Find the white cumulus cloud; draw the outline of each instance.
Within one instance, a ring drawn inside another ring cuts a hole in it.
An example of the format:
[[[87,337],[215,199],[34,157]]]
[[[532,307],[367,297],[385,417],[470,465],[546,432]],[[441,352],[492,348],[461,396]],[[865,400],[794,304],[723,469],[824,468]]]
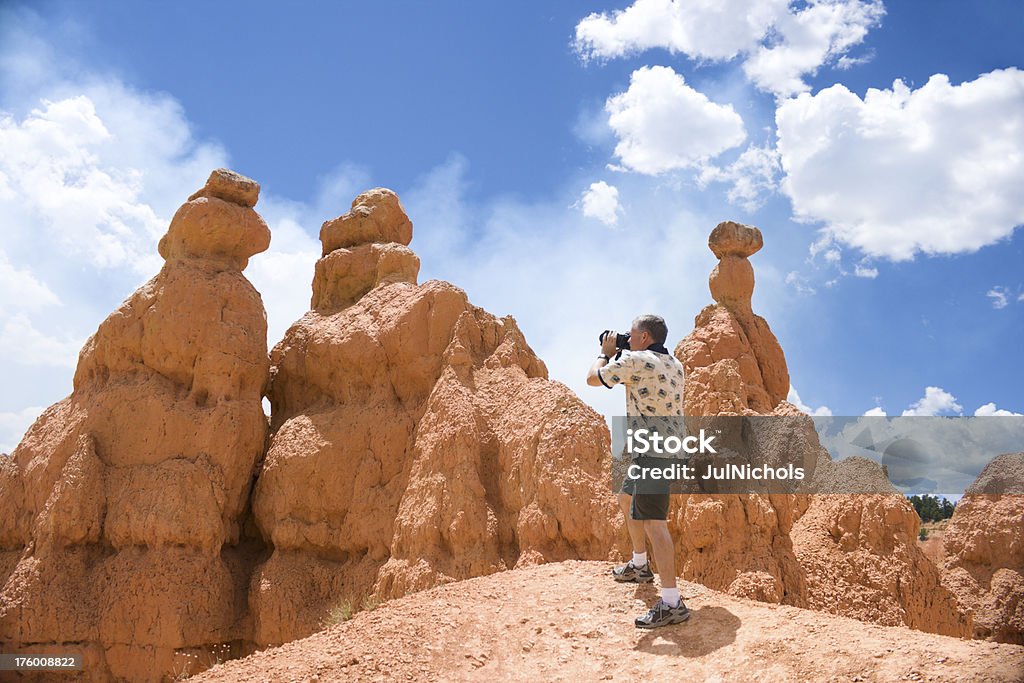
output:
[[[758,46],[744,62],[743,69],[750,80],[763,90],[771,91],[783,98],[809,90],[803,75],[815,73],[820,66],[840,58],[852,47],[862,42],[870,28],[879,23],[884,12],[881,2],[841,1],[810,2],[800,10],[790,7],[777,18],[774,27],[776,36],[772,43]],[[844,69],[853,66],[854,62],[848,59],[837,66]]]
[[[610,126],[618,140],[614,152],[624,168],[650,175],[687,167],[695,167],[726,150],[740,145],[746,138],[743,122],[732,106],[714,103],[703,94],[687,85],[683,77],[668,66],[642,67],[632,73],[629,89],[609,98],[606,103]]]
[[[132,268],[143,274],[152,274],[154,246],[164,227],[150,206],[138,198],[142,179],[139,169],[111,166],[102,159],[102,148],[112,142],[112,135],[97,114],[94,102],[88,97],[80,95],[57,101],[43,101],[20,122],[10,115],[0,115],[0,172],[4,181],[0,193],[0,216],[6,218],[10,227],[3,239],[6,247],[17,250],[41,233],[47,237],[52,249],[95,268]]]
[[[80,346],[106,316],[163,265],[156,246],[177,207],[203,183],[212,169],[230,165],[226,151],[216,141],[198,140],[181,104],[169,95],[139,91],[112,74],[99,73],[59,53],[60,47],[28,34],[34,24],[15,17],[0,32],[0,373],[20,383],[21,391],[2,400],[7,421],[68,394]],[[273,235],[270,250],[251,259],[246,274],[262,291],[273,345],[287,326],[308,309],[314,263],[321,249],[314,232],[321,221],[344,212],[357,191],[368,187],[363,180],[335,174],[322,180],[319,193],[310,204],[276,200],[264,193],[256,209],[266,216]],[[21,434],[1,433],[10,448]]]
[[[29,404],[56,400],[70,390],[70,368],[74,368],[82,344],[105,316],[164,263],[155,250],[173,211],[225,157],[215,145],[196,145],[176,103],[165,96],[155,97],[135,92],[114,81],[91,79],[75,88],[66,83],[40,85],[41,91],[27,102],[0,99],[0,262],[0,370],[5,376],[38,377],[21,400]],[[19,407],[12,398],[5,407]]]
[[[951,413],[962,414],[963,407],[957,402],[955,397],[941,388],[929,386],[925,390],[925,396],[914,403],[906,410],[902,412],[902,417],[936,416],[945,413]]]
[[[916,91],[897,80],[890,90],[869,89],[863,100],[841,84],[785,101],[777,109],[778,149],[785,175],[780,186],[791,199],[797,220],[824,223],[823,231],[828,238],[862,250],[866,255],[900,261],[912,259],[916,253],[947,254],[971,252],[1009,236],[1024,220],[1024,202],[1019,188],[1024,187],[1024,72],[1012,68],[985,73],[972,81],[953,86],[945,75],[937,74]]]
[[[618,199],[619,194],[617,188],[601,180],[590,184],[589,188],[585,191],[577,204],[584,216],[594,218],[609,226],[613,226],[617,224],[622,209]]]
[[[848,50],[860,43],[871,28],[879,23],[885,11],[879,0],[815,0],[798,4],[783,0],[720,0],[716,2],[690,2],[671,0],[636,0],[624,10],[591,14],[577,24],[575,39],[576,50],[586,59],[623,57],[654,48],[663,48],[699,61],[726,61],[741,58],[745,74],[758,87],[784,97],[809,89],[803,78],[825,64],[839,61],[842,69],[866,59],[846,57]]]
[[[0,249],[0,315],[9,309],[32,310],[61,304],[59,298],[45,283],[40,281],[28,268],[18,268],[10,262],[5,252]]]
[[[828,406],[822,406],[813,408],[803,403],[795,387],[791,385],[786,400],[801,411],[811,416],[821,416],[825,417],[834,415]]]
[[[999,416],[1003,417],[1020,416],[1024,416],[1022,414],[1003,409],[999,409],[994,402],[990,402],[981,406],[974,411],[974,416],[978,417]]]

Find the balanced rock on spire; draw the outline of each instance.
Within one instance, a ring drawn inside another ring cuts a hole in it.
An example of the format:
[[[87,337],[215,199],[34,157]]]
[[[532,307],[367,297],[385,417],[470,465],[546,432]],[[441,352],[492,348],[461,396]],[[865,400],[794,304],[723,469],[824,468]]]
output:
[[[399,282],[416,284],[419,267],[419,258],[408,246],[412,237],[412,225],[395,192],[384,188],[376,188],[360,194],[353,202],[350,211],[340,217],[324,222],[320,232],[324,256],[316,263],[311,308],[319,310],[338,310],[353,304],[372,289],[384,284]]]
[[[747,258],[758,251],[764,245],[760,231],[756,228],[729,221],[718,224],[709,237],[709,247],[720,261],[710,275],[709,285],[712,296],[719,304],[745,312],[751,310],[751,299],[754,287],[754,277],[753,268]]]
[[[820,494],[681,495],[668,521],[678,544],[677,566],[682,576],[735,595],[817,609],[889,625],[901,624],[928,631],[963,637],[970,632],[970,618],[959,611],[951,593],[940,584],[939,573],[917,545],[919,519],[910,504],[888,481],[878,464],[854,457],[832,462],[810,420],[785,400],[790,384],[784,352],[764,319],[752,312],[751,302],[755,277],[748,258],[764,245],[759,229],[727,221],[713,229],[708,245],[720,260],[708,281],[716,303],[705,307],[696,317],[694,330],[674,349],[686,372],[685,413],[694,424],[723,415],[772,416],[749,423],[749,442],[766,453],[800,455],[810,478],[809,489]],[[843,493],[861,487],[873,493]]]
[[[173,217],[168,231],[160,241],[158,247],[160,255],[166,260],[200,259],[207,261],[222,261],[226,267],[244,270],[251,256],[266,250],[270,243],[270,231],[261,216],[252,209],[258,198],[259,186],[255,181],[227,169],[215,169],[203,187],[195,193],[181,206]]]
[[[686,372],[685,400],[687,415],[737,415],[770,413],[789,393],[789,375],[783,350],[765,320],[752,312],[751,301],[754,285],[753,269],[747,257],[757,252],[764,243],[758,228],[727,221],[716,226],[709,238],[709,247],[720,260],[709,278],[709,288],[716,303],[705,307],[696,318],[694,331],[675,348]]]

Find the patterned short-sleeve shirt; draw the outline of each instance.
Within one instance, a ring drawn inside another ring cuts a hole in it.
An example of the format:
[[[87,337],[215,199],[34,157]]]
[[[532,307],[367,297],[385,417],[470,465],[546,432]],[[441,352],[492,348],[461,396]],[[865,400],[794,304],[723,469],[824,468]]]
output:
[[[683,396],[684,372],[681,364],[673,355],[650,350],[636,351],[623,350],[620,354],[598,370],[598,376],[603,384],[610,389],[620,383],[626,386],[626,415],[635,417],[668,416],[681,416],[683,412]]]

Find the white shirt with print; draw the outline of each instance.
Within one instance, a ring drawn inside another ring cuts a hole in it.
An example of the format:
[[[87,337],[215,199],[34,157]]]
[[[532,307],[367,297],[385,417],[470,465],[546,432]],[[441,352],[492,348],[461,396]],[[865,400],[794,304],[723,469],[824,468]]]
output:
[[[620,383],[626,386],[626,415],[632,417],[683,416],[683,396],[684,374],[683,366],[673,355],[649,350],[636,351],[624,350],[597,371],[599,378],[606,387],[611,388]]]

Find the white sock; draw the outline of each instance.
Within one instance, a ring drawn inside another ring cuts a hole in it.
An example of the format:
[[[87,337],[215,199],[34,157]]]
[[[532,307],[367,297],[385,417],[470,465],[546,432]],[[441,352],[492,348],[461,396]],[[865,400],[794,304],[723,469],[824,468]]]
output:
[[[633,552],[632,561],[634,567],[641,568],[647,565],[647,552],[639,553]]]
[[[677,587],[667,588],[661,588],[661,600],[672,607],[677,607],[679,606],[681,598]]]

